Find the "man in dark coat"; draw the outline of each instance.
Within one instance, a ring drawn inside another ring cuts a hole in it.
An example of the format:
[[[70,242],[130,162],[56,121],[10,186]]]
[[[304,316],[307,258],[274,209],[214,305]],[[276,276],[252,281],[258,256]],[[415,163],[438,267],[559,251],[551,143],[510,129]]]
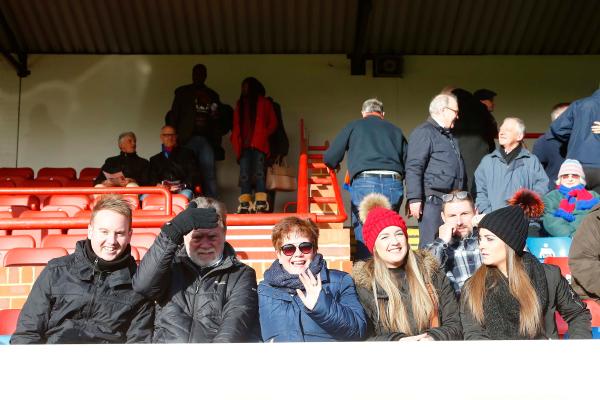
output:
[[[154,342],[169,343],[243,342],[258,338],[258,300],[255,270],[237,260],[234,249],[225,241],[227,211],[222,203],[210,198],[200,197],[193,200],[187,209],[165,224],[156,240],[143,259],[133,279],[133,286],[136,291],[157,301]]]
[[[79,241],[73,254],[51,260],[34,283],[32,290],[20,314],[16,330],[11,339],[11,344],[90,343],[119,343],[150,342],[152,336],[154,304],[132,290],[132,277],[136,269],[136,264],[130,252],[131,226],[132,212],[128,201],[117,195],[107,195],[99,200],[93,210],[88,230],[88,239]]]
[[[198,182],[198,167],[192,151],[185,147],[179,146],[178,141],[178,135],[173,127],[166,125],[161,130],[160,138],[162,143],[161,148],[161,152],[151,157],[150,162],[150,184],[169,188],[172,192],[185,195],[188,199],[192,199],[194,193],[194,189]]]
[[[202,64],[196,64],[192,72],[192,84],[181,86],[176,89],[172,106],[166,117],[166,124],[173,126],[178,133],[180,144],[192,150],[202,173],[201,179],[204,194],[211,197],[217,197],[217,186],[215,161],[224,160],[224,151],[221,145],[221,137],[231,129],[233,110],[228,106],[221,104],[218,93],[205,85],[207,74],[206,66]]]
[[[411,215],[419,221],[419,248],[423,248],[434,241],[439,228],[443,222],[441,218],[442,196],[454,190],[465,190],[467,186],[464,164],[458,144],[451,131],[459,111],[456,96],[449,94],[438,94],[431,102],[429,107],[430,117],[427,121],[415,128],[409,137],[406,165],[406,175],[407,197]]]
[[[136,147],[137,141],[134,132],[124,132],[119,135],[118,140],[118,145],[120,150],[120,154],[106,159],[99,174],[94,181],[94,185],[109,186],[144,186],[149,184],[149,161],[139,156],[136,152]],[[112,177],[117,173],[122,173],[119,177]]]
[[[382,194],[389,200],[393,210],[398,211],[403,199],[403,181],[407,148],[407,142],[401,129],[384,119],[383,103],[377,99],[368,99],[363,103],[361,111],[362,118],[351,122],[337,135],[324,155],[324,162],[329,168],[336,169],[343,159],[346,152],[348,152],[348,170],[351,180],[351,214],[353,229],[357,244],[355,259],[362,260],[370,257],[370,253],[364,243],[362,233],[362,223],[358,211],[359,205],[364,197],[375,192]]]

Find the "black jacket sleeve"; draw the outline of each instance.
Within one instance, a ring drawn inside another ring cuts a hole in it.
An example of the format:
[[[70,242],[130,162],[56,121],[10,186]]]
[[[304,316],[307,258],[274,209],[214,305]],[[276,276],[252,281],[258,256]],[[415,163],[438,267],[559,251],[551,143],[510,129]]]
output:
[[[365,338],[369,341],[397,341],[404,337],[409,336],[402,332],[386,332],[382,330],[380,325],[374,296],[371,290],[363,287],[356,287],[357,293],[360,301],[364,309],[367,324],[366,327],[366,333]]]
[[[127,343],[151,343],[153,334],[154,318],[154,302],[150,301],[143,301],[138,306],[135,312],[135,314],[130,324],[126,335],[127,339]]]
[[[558,276],[558,285],[556,289],[556,309],[563,318],[568,324],[569,337],[572,339],[592,339],[591,328],[591,315],[585,304],[574,291],[566,279],[560,275],[559,269],[555,267],[555,272]]]
[[[438,305],[440,326],[436,328],[431,328],[426,332],[436,340],[462,340],[463,337],[459,309],[456,299],[456,296],[451,284],[443,272],[444,271],[437,270],[433,278],[434,285],[438,296]]]
[[[52,307],[51,298],[51,267],[46,267],[41,273],[35,282],[29,295],[20,313],[17,324],[16,330],[12,336],[10,342],[12,344],[43,344],[47,341],[45,334],[47,330],[50,313]]]
[[[414,130],[409,137],[406,164],[406,177],[405,179],[407,192],[406,197],[409,201],[424,201],[424,173],[428,163],[431,151],[431,139],[429,133],[423,130]]]
[[[221,343],[246,342],[252,334],[258,319],[258,300],[256,278],[255,271],[249,267],[244,267],[245,269],[235,284],[229,295],[223,308],[222,317],[222,322],[216,335],[213,340],[213,343]]]
[[[179,246],[175,243],[171,241],[165,233],[161,232],[148,251],[144,256],[133,278],[133,289],[137,292],[146,297],[153,300],[159,300],[167,290],[170,284],[171,265],[175,256],[175,254]]]
[[[349,124],[336,136],[330,146],[325,153],[323,158],[324,162],[328,167],[333,169],[337,168],[344,157],[344,155],[348,148],[348,144],[352,130],[352,126],[353,125]]]

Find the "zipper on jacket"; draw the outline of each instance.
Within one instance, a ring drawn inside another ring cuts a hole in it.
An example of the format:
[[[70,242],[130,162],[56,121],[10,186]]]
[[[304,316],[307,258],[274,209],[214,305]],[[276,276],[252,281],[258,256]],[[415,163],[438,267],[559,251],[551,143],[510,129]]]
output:
[[[192,304],[191,312],[192,326],[190,326],[188,337],[188,343],[192,343],[193,323],[194,325],[195,318],[194,320],[195,311],[196,299],[200,289],[201,281],[202,277],[201,279],[198,272],[197,278],[197,282],[194,290],[194,294]]]
[[[100,272],[96,278],[97,267],[99,260],[97,257],[94,261],[94,281],[89,308],[85,319],[88,320],[91,318],[92,312],[96,298],[97,290],[102,283],[105,277],[105,272]]]

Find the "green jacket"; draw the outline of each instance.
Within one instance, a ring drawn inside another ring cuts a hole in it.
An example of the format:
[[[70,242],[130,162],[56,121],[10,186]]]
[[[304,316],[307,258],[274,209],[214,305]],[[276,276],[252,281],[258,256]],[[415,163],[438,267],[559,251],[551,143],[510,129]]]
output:
[[[554,212],[559,208],[560,201],[563,199],[563,195],[557,190],[553,190],[544,196],[544,214],[542,219],[544,228],[548,233],[550,235],[554,237],[572,237],[583,219],[590,213],[591,209],[583,210],[574,210],[572,214],[575,218],[574,222],[570,222],[561,217],[554,216]],[[589,193],[593,195],[594,198],[600,199],[600,195],[593,191],[589,190]]]

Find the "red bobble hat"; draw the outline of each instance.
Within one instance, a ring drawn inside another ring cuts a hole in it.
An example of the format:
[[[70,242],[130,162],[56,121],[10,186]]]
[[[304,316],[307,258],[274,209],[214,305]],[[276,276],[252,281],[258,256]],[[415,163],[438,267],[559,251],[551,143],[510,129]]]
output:
[[[359,206],[359,216],[363,224],[363,235],[364,243],[372,254],[375,243],[377,237],[382,230],[390,226],[397,226],[401,228],[404,235],[408,238],[406,223],[398,213],[391,210],[391,206],[389,200],[383,195],[376,193],[372,193],[365,197],[361,202]]]

